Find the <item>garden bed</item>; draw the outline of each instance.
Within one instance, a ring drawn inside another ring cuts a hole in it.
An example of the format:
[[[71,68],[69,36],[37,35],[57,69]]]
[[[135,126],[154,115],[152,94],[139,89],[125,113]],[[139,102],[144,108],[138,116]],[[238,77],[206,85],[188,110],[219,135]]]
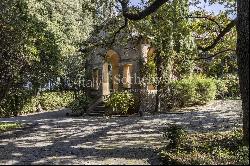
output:
[[[249,146],[244,146],[242,140],[242,130],[234,130],[236,131],[222,132],[198,133],[178,135],[178,136],[174,138],[176,143],[174,147],[169,144],[167,146],[160,154],[162,159],[165,164],[170,165],[249,165]],[[173,132],[176,134],[177,132]]]

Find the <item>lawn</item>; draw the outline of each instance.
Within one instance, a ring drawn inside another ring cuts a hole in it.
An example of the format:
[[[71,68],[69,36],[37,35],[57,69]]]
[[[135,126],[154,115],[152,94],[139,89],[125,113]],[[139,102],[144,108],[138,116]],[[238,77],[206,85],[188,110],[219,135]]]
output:
[[[3,132],[15,129],[20,128],[22,125],[18,123],[0,122],[0,133]]]

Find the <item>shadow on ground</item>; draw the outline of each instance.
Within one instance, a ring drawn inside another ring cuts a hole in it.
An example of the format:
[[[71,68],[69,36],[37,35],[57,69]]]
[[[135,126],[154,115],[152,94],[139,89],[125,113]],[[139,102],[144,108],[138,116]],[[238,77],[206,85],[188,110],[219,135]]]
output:
[[[101,117],[87,117],[71,118],[64,116],[68,110],[63,110],[46,113],[40,113],[26,116],[4,119],[0,119],[0,122],[21,122],[29,124],[28,128],[0,134],[0,164],[106,164],[119,164],[138,165],[147,164],[156,165],[160,164],[155,150],[164,146],[164,142],[162,136],[163,129],[167,124],[172,123],[182,124],[190,131],[202,131],[202,132],[231,130],[232,128],[241,126],[241,111],[234,108],[228,108],[225,110],[218,110],[218,108],[212,105],[210,109],[198,110],[181,114],[167,114],[138,117],[115,117],[111,118]]]

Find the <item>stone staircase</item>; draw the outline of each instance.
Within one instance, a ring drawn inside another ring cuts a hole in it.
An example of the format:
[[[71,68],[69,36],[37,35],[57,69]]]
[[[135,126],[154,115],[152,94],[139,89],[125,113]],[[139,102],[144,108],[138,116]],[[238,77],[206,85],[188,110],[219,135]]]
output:
[[[92,107],[87,113],[87,115],[92,116],[104,116],[105,114],[106,106],[105,108],[105,103],[102,101],[98,101],[100,102],[95,103]]]

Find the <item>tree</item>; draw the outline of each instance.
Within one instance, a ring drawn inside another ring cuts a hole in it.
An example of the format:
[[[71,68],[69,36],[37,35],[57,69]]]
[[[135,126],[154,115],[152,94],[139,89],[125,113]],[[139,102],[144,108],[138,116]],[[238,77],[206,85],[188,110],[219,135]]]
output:
[[[249,121],[248,117],[249,113],[249,60],[249,22],[248,23],[249,15],[249,5],[247,1],[241,0],[237,0],[238,5],[237,14],[237,19],[233,20],[223,29],[220,32],[214,40],[209,46],[203,47],[197,47],[203,51],[208,51],[214,48],[228,32],[230,32],[237,23],[237,31],[238,35],[237,44],[237,54],[238,58],[239,74],[241,93],[243,106],[242,105],[243,111],[243,121],[244,139],[247,144],[249,143]],[[141,20],[154,13],[158,11],[165,3],[169,2],[169,0],[156,0],[144,9],[135,13],[129,11],[129,0],[117,0],[121,3],[123,16],[130,20],[136,21]],[[221,1],[222,3],[227,2],[227,5],[233,4],[234,0],[228,1]],[[211,0],[212,3],[217,2],[216,0]]]
[[[155,62],[157,78],[159,78],[156,84],[157,90],[156,99],[156,103],[155,112],[160,111],[161,107],[161,100],[163,92],[164,87],[174,78],[179,79],[190,74],[192,70],[193,65],[192,58],[197,53],[196,48],[194,43],[194,39],[191,35],[191,23],[188,17],[189,12],[188,7],[188,1],[179,0],[175,0],[171,3],[162,5],[162,7],[155,13],[149,16],[141,21],[137,21],[136,26],[140,33],[151,38],[151,43],[155,50]]]
[[[237,53],[238,59],[240,87],[241,93],[243,113],[243,126],[244,138],[243,138],[246,144],[249,144],[249,5],[248,1],[242,0],[237,0],[238,9],[237,10],[238,19],[237,24],[237,32],[238,36],[237,43]]]
[[[196,57],[194,59],[197,65],[204,71],[206,75],[218,78],[218,77],[222,77],[228,74],[237,74],[237,70],[238,68],[236,58],[236,46],[237,34],[235,26],[231,31],[226,34],[220,42],[216,44],[216,46],[208,51],[204,52],[203,51]],[[207,47],[212,43],[214,38],[216,38],[218,34],[222,31],[223,27],[226,27],[232,20],[225,11],[224,11],[217,15],[210,13],[202,11],[196,11],[189,16],[192,20],[192,31],[195,38],[195,43],[199,46]]]
[[[47,81],[50,77],[58,72],[59,50],[56,43],[54,34],[46,30],[46,25],[28,13],[28,7],[26,1],[14,0],[7,0],[5,1],[1,1],[0,6],[1,9],[0,14],[0,76],[0,114],[11,115],[17,115],[19,109],[22,105],[31,95],[36,93],[40,85]],[[25,85],[30,82],[33,82],[33,90],[28,93],[26,90]]]
[[[88,8],[92,4],[90,0],[83,1],[75,0],[52,0],[46,0],[42,1],[38,0],[8,0],[0,2],[0,89],[0,114],[3,112],[10,112],[17,109],[17,106],[12,107],[12,105],[18,105],[23,98],[27,98],[28,94],[26,92],[25,84],[32,82],[32,91],[36,94],[39,88],[44,86],[50,81],[57,80],[57,76],[63,78],[67,77],[72,78],[71,74],[74,71],[69,71],[71,68],[70,63],[77,55],[82,61],[85,57],[79,54],[80,47],[80,43],[88,38],[89,33],[92,31],[92,27],[94,23],[93,16],[96,12],[92,11]],[[83,71],[84,65],[81,69],[79,66],[74,68],[76,74]],[[19,97],[19,101],[15,100]]]
[[[88,38],[91,31],[94,23],[92,11],[89,9],[91,6],[91,1],[67,0],[46,0],[42,1],[36,0],[27,0],[28,4],[28,10],[29,14],[36,18],[41,22],[42,22],[46,25],[45,29],[50,32],[55,36],[55,41],[58,48],[58,52],[60,59],[58,62],[60,66],[59,66],[57,74],[49,77],[50,82],[57,85],[62,90],[66,88],[66,80],[69,80],[71,73],[75,72],[76,73],[80,71],[70,71],[71,67],[70,62],[77,57],[81,59],[85,57],[78,53],[80,49],[80,44]],[[58,81],[57,77],[60,77],[60,81]],[[74,68],[75,70],[80,68]]]
[[[11,89],[14,90],[19,88],[23,88],[24,84],[30,81],[38,82],[43,81],[50,75],[56,72],[57,68],[58,59],[59,51],[57,46],[55,42],[55,36],[50,32],[45,30],[46,25],[38,20],[34,17],[28,14],[28,10],[27,3],[24,1],[14,0],[16,1],[7,1],[1,2],[1,27],[0,31],[1,35],[0,52],[1,63],[0,82],[1,82],[0,93],[1,94],[0,101],[6,96]]]

